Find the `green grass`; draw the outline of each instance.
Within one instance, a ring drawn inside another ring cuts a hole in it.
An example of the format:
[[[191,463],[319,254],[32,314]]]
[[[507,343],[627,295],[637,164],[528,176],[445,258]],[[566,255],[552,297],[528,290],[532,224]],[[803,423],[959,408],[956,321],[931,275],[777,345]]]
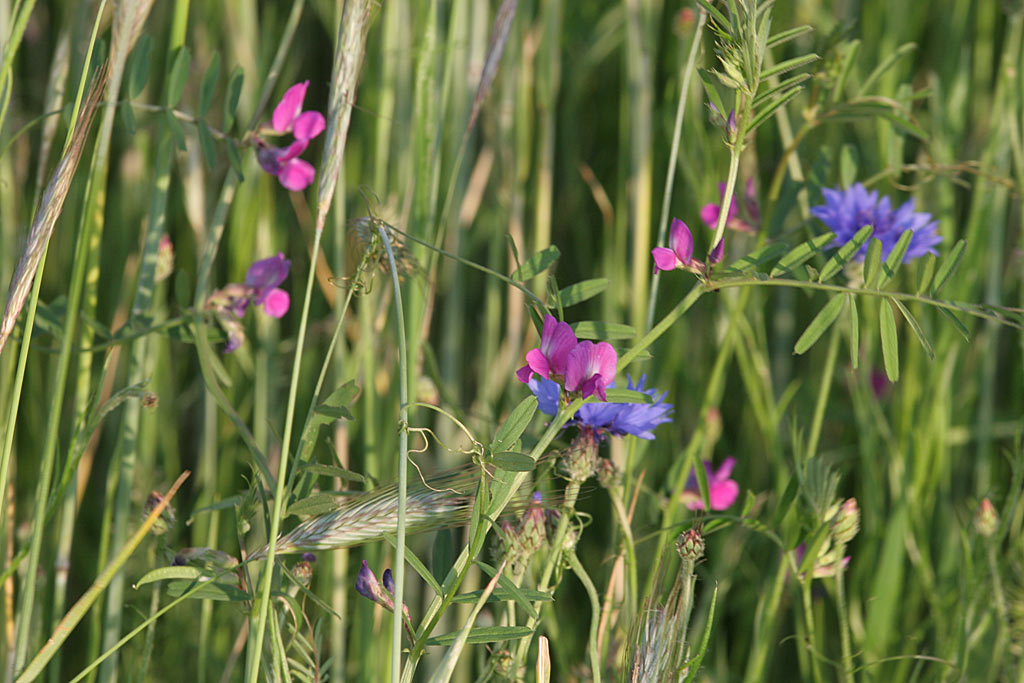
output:
[[[242,3],[41,3],[0,3],[0,280],[25,297],[0,328],[11,333],[0,353],[0,544],[3,678],[62,680],[426,680],[535,679],[541,634],[548,639],[552,680],[629,680],[634,654],[690,664],[680,680],[1024,681],[1024,391],[1021,198],[1024,187],[1024,13],[1012,3],[783,3],[771,9],[771,34],[810,27],[763,54],[756,43],[757,15],[740,0],[714,3],[719,19],[655,0],[603,3],[446,1]],[[619,472],[615,478],[565,474],[576,428],[560,429],[580,403],[537,417],[529,390],[513,376],[537,341],[544,307],[570,324],[592,321],[618,351],[617,386],[643,374],[674,406],[673,422],[657,427],[654,441],[609,437],[597,452]],[[414,496],[420,480],[456,468],[476,487],[469,525],[405,534],[404,512],[376,542],[318,552],[309,587],[294,579],[296,554],[238,561],[347,497],[393,482]],[[935,216],[943,239],[937,259],[861,267],[817,248],[801,267],[784,267],[789,252],[827,230],[809,212],[827,188],[859,181]],[[328,127],[301,156],[317,169],[312,186],[290,193],[256,163],[255,141],[287,87],[309,79],[305,108],[324,113]],[[206,301],[215,290],[243,281],[252,262],[281,252],[291,261],[289,313],[277,321],[250,305],[239,350],[223,354],[224,331]],[[691,226],[698,260],[724,234],[726,257],[708,278],[678,271],[654,275],[650,249],[664,243],[672,216]],[[679,497],[695,465],[733,457],[741,495],[727,511],[690,512]],[[755,234],[702,226],[700,207],[744,190],[753,178],[762,219]],[[378,577],[392,566],[415,634],[353,589],[363,559]],[[151,491],[165,492],[188,469],[167,534],[147,534],[132,552]],[[550,520],[546,543],[517,558],[514,542],[533,490],[542,491]],[[853,497],[860,508],[859,533],[841,541],[832,528],[837,503]],[[696,527],[707,542],[702,560],[680,560],[675,538]],[[644,620],[661,609],[672,626],[644,650]],[[810,578],[818,554],[852,559],[833,576]],[[565,304],[568,285],[602,278],[597,295]],[[737,135],[714,123],[707,102],[736,110]],[[26,250],[40,259],[39,276],[11,280]],[[981,532],[976,517],[983,498],[993,502],[999,521]],[[165,280],[159,262],[163,234],[174,244],[174,267]],[[778,110],[760,95],[797,76]],[[550,246],[559,255],[523,276],[515,271]],[[168,570],[177,553],[191,567]]]

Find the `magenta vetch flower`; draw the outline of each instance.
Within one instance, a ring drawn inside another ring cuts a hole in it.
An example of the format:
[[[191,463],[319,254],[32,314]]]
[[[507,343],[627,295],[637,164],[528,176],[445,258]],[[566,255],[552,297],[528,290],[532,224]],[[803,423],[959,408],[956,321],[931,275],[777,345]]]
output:
[[[652,255],[657,269],[665,271],[673,270],[677,268],[685,269],[694,266],[693,253],[693,238],[688,226],[681,220],[673,217],[669,238],[669,248],[661,247],[652,248]]]
[[[271,122],[272,129],[279,134],[291,133],[295,141],[285,147],[272,146],[257,138],[258,145],[257,158],[262,168],[269,173],[277,177],[282,186],[292,191],[300,191],[308,187],[315,175],[315,170],[311,164],[298,158],[305,150],[309,142],[325,129],[325,118],[317,111],[301,111],[309,82],[305,81],[294,85],[288,89],[274,110]]]
[[[553,375],[561,377],[566,374],[567,362],[570,353],[577,345],[577,339],[568,323],[560,322],[549,314],[545,318],[539,347],[533,349],[526,354],[527,365],[517,370],[516,375],[521,382],[527,383],[535,372],[546,380]]]
[[[757,229],[756,225],[749,223],[740,216],[739,206],[735,194],[731,200],[726,220],[726,227],[739,232],[754,233]],[[751,221],[756,224],[761,219],[752,177],[747,179],[743,206]],[[722,206],[709,203],[702,207],[700,214],[701,220],[712,230],[716,229]],[[720,199],[724,197],[726,183],[719,183]]]
[[[252,289],[251,300],[253,304],[263,306],[265,313],[275,318],[281,318],[287,311],[290,304],[290,298],[287,292],[277,287],[286,279],[290,269],[290,262],[280,251],[276,256],[254,262],[248,271],[245,280],[245,285]]]
[[[606,342],[594,343],[590,341],[579,342],[569,353],[565,377],[565,389],[570,392],[581,391],[583,399],[596,394],[602,400],[606,400],[606,387],[613,381],[617,367],[617,354],[612,346]]]
[[[739,493],[739,485],[730,476],[735,464],[735,458],[727,457],[717,470],[713,470],[709,462],[704,463],[707,474],[710,506],[712,510],[724,510],[730,507],[735,501]],[[691,510],[703,510],[704,506],[700,494],[699,486],[695,472],[692,472],[682,495],[686,507]]]

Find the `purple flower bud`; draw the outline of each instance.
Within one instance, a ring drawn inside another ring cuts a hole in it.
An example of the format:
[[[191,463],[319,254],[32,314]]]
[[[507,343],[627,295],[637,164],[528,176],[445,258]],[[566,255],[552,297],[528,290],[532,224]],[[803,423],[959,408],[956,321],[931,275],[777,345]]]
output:
[[[734,138],[737,133],[737,125],[735,113],[735,109],[731,110],[727,121],[726,126],[730,139]]]
[[[711,251],[708,258],[710,264],[715,264],[720,263],[724,255],[724,239],[723,237]]]
[[[392,571],[390,568],[384,570],[382,577],[382,582],[385,589],[394,596],[395,590],[395,584]]]

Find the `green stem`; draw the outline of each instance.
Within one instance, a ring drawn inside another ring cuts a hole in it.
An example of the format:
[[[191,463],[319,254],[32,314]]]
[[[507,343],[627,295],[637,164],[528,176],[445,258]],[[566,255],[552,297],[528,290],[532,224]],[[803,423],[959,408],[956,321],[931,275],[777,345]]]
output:
[[[742,147],[742,142],[737,140],[731,150],[730,164],[725,189],[723,196],[714,237],[711,242],[709,253],[723,239],[729,211],[734,193]],[[743,130],[741,125],[738,130]]]
[[[849,614],[845,591],[843,559],[845,551],[845,544],[838,544],[836,548],[836,576],[837,608],[840,624],[840,635],[842,658],[842,666],[840,672],[843,682],[853,683],[854,679],[853,659],[850,633]]]
[[[808,459],[816,454],[825,411],[831,391],[832,380],[839,349],[839,327],[834,325],[830,334],[825,364],[819,386],[819,391],[812,420],[811,429],[805,454]]]
[[[820,654],[817,645],[815,623],[813,613],[813,601],[811,587],[813,579],[809,575],[801,586],[801,600],[806,631],[806,636],[813,679],[817,683],[821,683],[822,679],[819,660]]]
[[[317,230],[315,234],[302,309],[287,401],[284,432],[282,437],[280,463],[277,476],[268,540],[266,563],[261,577],[262,581],[260,595],[257,605],[256,624],[248,679],[249,683],[257,683],[262,659],[261,654],[267,619],[270,611],[270,598],[279,531],[286,504],[286,487],[290,450],[302,356],[308,324],[310,306],[315,278],[315,266],[319,251],[323,231]]]
[[[695,70],[695,60],[701,44],[701,40],[707,17],[707,11],[700,9],[695,32],[686,64],[681,73],[682,84],[679,95],[668,164],[665,185],[663,194],[657,244],[664,246],[668,229],[668,220],[681,136],[681,132],[692,75]],[[651,280],[646,329],[651,327],[654,319],[661,271],[656,268]]]
[[[408,440],[408,352],[402,298],[397,266],[389,238],[383,226],[377,226],[387,251],[393,283],[399,352],[399,366],[400,376],[399,387],[400,403],[399,420],[400,424],[399,443],[398,482],[398,511],[394,576],[395,585],[394,600],[396,606],[393,617],[391,663],[391,680],[395,683],[400,681],[401,673],[402,625],[405,558],[405,511],[407,498]]]
[[[601,683],[601,661],[597,646],[600,611],[600,604],[599,597],[593,582],[573,550],[564,554],[571,568],[584,587],[590,600],[592,610],[588,642],[588,650],[591,666],[591,680],[595,683]]]

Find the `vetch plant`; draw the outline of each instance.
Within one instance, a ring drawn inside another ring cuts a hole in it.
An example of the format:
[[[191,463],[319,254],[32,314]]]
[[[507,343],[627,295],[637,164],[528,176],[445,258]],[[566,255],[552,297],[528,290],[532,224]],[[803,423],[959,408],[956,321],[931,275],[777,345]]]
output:
[[[326,123],[323,115],[316,111],[303,111],[303,105],[309,84],[309,80],[290,86],[275,108],[271,121],[271,131],[278,135],[292,134],[294,141],[285,147],[272,146],[265,142],[261,137],[257,137],[257,158],[262,169],[277,177],[282,186],[292,191],[302,191],[311,184],[315,176],[315,169],[310,163],[298,157],[306,150],[310,141],[324,131]]]

